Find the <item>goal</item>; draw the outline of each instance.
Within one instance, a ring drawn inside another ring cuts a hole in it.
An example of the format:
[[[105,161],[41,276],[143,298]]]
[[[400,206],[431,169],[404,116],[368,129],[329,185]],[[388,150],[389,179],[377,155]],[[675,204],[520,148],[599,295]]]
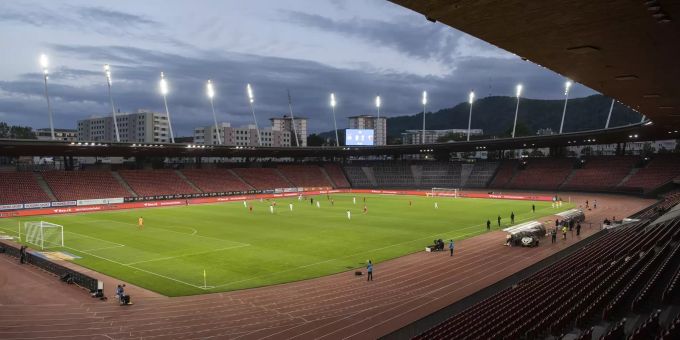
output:
[[[56,247],[64,247],[63,226],[61,225],[43,221],[29,221],[24,223],[20,231],[20,241],[23,234],[23,241],[37,246],[41,249]]]
[[[431,197],[436,197],[440,196],[445,197],[460,197],[460,190],[457,188],[432,188],[430,193],[426,194]]]

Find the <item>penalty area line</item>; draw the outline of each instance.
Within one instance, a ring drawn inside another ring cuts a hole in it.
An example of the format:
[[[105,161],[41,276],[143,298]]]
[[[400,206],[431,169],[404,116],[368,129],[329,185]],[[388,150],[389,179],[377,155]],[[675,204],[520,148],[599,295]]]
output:
[[[241,248],[250,246],[250,244],[242,244],[244,245],[239,245],[227,247],[211,250],[180,255],[160,258],[155,259],[145,260],[128,263],[125,265],[133,265],[137,264],[144,263],[159,261],[174,259],[191,256],[206,254],[214,252],[222,251],[227,250]]]

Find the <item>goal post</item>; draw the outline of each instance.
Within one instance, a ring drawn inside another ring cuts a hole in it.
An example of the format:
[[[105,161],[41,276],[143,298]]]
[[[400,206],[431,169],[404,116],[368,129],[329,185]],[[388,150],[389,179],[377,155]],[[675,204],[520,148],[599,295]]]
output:
[[[432,188],[430,193],[427,194],[428,196],[433,197],[453,197],[455,198],[460,197],[460,190],[457,188]]]
[[[42,250],[46,248],[59,247],[64,247],[63,226],[61,225],[43,221],[26,221],[20,231],[24,242],[32,244],[39,247]]]

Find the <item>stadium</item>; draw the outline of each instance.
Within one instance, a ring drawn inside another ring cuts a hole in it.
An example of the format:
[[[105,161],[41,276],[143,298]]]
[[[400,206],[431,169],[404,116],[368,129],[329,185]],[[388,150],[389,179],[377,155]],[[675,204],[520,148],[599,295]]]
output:
[[[48,107],[50,127],[43,138],[29,139],[12,136],[0,138],[0,339],[679,339],[680,330],[680,148],[666,149],[658,142],[678,140],[680,53],[679,1],[470,1],[466,2],[393,0],[389,5],[417,14],[420,19],[457,29],[568,78],[561,98],[556,102],[559,133],[515,135],[523,85],[508,99],[515,119],[510,133],[498,136],[472,132],[473,105],[491,105],[495,98],[476,98],[473,91],[462,105],[466,126],[452,142],[425,135],[426,108],[433,94],[417,92],[423,115],[412,117],[422,129],[398,131],[415,143],[379,143],[388,133],[380,119],[381,95],[375,99],[378,116],[351,116],[349,121],[376,120],[372,125],[337,128],[335,92],[329,95],[334,128],[322,146],[308,146],[308,136],[295,130],[307,125],[296,124],[290,90],[286,106],[291,115],[269,120],[292,131],[258,128],[253,88],[246,86],[248,120],[251,114],[256,128],[241,129],[217,122],[212,81],[206,87],[215,125],[196,129],[190,142],[173,136],[167,79],[162,72],[159,85],[165,112],[148,116],[170,129],[166,140],[124,141],[124,131],[146,113],[123,115],[114,106],[110,68],[106,63],[108,132],[99,134],[96,118],[78,121],[80,138],[72,139],[52,125],[52,107],[64,99],[50,101],[47,57],[42,55],[40,81]],[[569,99],[574,81],[604,95],[606,124],[594,129],[562,130],[575,125],[568,115]],[[609,126],[615,105],[632,117],[629,123]],[[490,119],[513,121],[505,112],[493,112]],[[553,104],[533,103],[541,112]]]

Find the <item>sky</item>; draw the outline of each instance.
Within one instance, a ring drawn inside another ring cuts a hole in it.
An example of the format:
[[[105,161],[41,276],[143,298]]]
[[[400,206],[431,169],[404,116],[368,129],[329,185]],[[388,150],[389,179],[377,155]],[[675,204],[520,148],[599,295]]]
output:
[[[44,86],[39,60],[41,52],[49,56],[49,90],[56,128],[75,128],[77,120],[89,117],[110,115],[111,111],[103,65],[110,64],[112,72],[112,95],[117,110],[128,112],[144,109],[162,112],[164,108],[158,85],[160,72],[164,72],[169,84],[168,105],[176,136],[191,136],[194,127],[212,125],[212,113],[205,88],[208,78],[214,83],[216,94],[214,100],[218,120],[238,127],[253,122],[246,94],[246,83],[252,84],[255,98],[254,107],[261,128],[268,123],[268,118],[289,114],[287,91],[291,94],[294,115],[308,118],[310,133],[331,130],[333,125],[328,96],[334,91],[337,101],[336,112],[339,128],[347,128],[349,115],[375,114],[375,95],[382,98],[381,115],[392,116],[422,112],[421,93],[428,90],[427,112],[451,107],[467,99],[469,91],[474,90],[478,98],[493,95],[513,95],[516,83],[523,83],[526,98],[563,99],[564,77],[448,26],[428,21],[420,14],[383,0],[233,0],[211,1],[207,0],[23,1],[0,1],[0,81],[0,121],[37,128],[48,127]],[[586,96],[595,92],[577,83],[571,90],[570,97]]]

